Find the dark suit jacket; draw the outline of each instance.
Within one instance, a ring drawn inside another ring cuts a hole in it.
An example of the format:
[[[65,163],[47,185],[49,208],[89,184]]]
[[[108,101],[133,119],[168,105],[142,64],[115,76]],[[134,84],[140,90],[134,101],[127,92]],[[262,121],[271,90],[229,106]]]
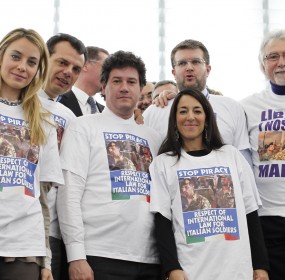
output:
[[[80,106],[76,97],[72,90],[63,95],[59,101],[61,103],[67,107],[78,117],[83,115]],[[100,104],[96,101],[97,108],[100,113],[103,111],[104,107],[102,104]]]

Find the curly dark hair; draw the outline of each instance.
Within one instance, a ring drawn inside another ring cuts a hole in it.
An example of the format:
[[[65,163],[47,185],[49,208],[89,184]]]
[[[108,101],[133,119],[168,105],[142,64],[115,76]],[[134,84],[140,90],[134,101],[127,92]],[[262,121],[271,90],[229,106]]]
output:
[[[105,85],[108,81],[110,73],[113,69],[120,69],[128,67],[132,67],[136,69],[138,71],[140,87],[142,87],[146,85],[146,70],[145,65],[141,58],[137,56],[135,56],[132,52],[128,52],[122,51],[120,50],[110,55],[104,62],[102,66],[101,77],[101,83]]]

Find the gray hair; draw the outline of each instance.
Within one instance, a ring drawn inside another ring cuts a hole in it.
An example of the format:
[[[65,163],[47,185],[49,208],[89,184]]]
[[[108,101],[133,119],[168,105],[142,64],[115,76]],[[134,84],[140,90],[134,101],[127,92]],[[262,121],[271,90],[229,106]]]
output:
[[[171,80],[164,80],[160,81],[156,83],[155,84],[153,91],[157,89],[159,87],[167,84],[171,84],[175,86],[175,87],[177,86],[175,82]]]
[[[285,29],[280,29],[269,32],[266,36],[265,36],[261,44],[258,58],[259,60],[260,67],[263,72],[264,72],[264,63],[265,49],[269,42],[273,40],[285,40]]]

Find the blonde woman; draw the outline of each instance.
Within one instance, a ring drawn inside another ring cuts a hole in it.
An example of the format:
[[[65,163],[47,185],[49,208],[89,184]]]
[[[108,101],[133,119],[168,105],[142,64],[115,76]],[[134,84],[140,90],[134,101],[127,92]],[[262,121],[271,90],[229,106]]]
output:
[[[45,263],[46,249],[45,233],[43,213],[47,216],[46,208],[40,201],[40,181],[63,183],[62,175],[58,157],[56,133],[55,128],[49,120],[47,114],[43,112],[37,95],[38,90],[44,85],[48,70],[48,53],[45,43],[39,34],[33,30],[20,28],[11,31],[0,41],[0,136],[1,140],[0,155],[0,279],[5,280],[31,280],[46,279],[51,280],[52,276]],[[13,153],[8,151],[12,149]]]

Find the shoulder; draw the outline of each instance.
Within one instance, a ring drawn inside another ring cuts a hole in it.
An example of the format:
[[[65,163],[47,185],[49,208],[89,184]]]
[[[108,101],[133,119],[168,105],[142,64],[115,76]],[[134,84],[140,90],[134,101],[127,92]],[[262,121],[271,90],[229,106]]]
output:
[[[68,116],[69,118],[73,118],[77,117],[75,115],[69,108],[58,102],[57,103],[57,107],[60,115],[61,112],[61,114],[64,113],[64,115]]]
[[[70,91],[62,95],[60,100],[59,101],[60,103],[64,103],[63,102],[68,100],[73,99],[75,98],[76,100],[76,97],[73,91]]]
[[[241,104],[245,110],[251,109],[257,105],[260,101],[260,100],[265,99],[266,91],[267,90],[263,90],[263,91],[255,93],[241,100]]]
[[[222,105],[228,106],[241,107],[240,103],[232,98],[224,96],[215,95],[211,95],[209,100],[212,105],[212,103],[217,104],[224,104]]]
[[[217,95],[211,95],[209,100],[212,106],[214,111],[218,111],[221,110],[221,112],[226,111],[224,112],[229,112],[232,114],[244,114],[244,111],[240,102],[233,99],[229,97]]]
[[[61,96],[67,98],[73,96],[71,97],[75,96],[75,93],[71,90],[68,92],[67,92]]]

